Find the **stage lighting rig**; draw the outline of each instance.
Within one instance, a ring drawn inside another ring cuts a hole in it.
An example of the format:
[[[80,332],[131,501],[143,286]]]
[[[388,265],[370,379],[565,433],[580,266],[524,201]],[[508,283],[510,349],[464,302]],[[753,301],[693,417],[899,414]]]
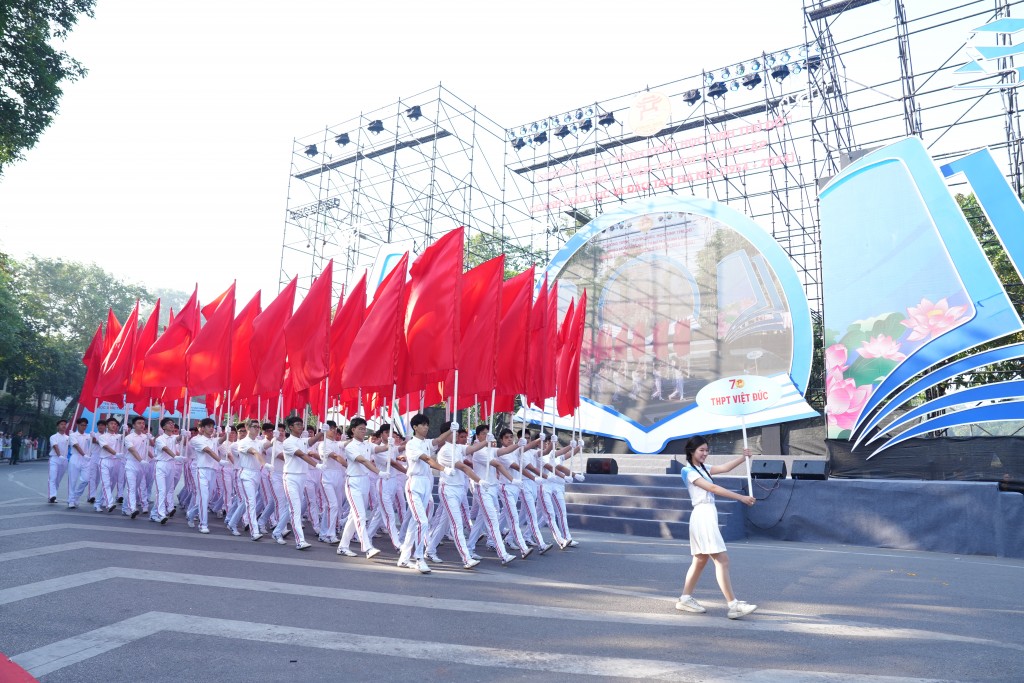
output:
[[[606,128],[615,122],[615,118],[613,112],[608,112],[601,116],[598,121],[599,125]]]
[[[692,106],[698,102],[702,98],[700,91],[696,89],[692,89],[687,91],[683,95],[683,99],[687,104]]]
[[[421,106],[416,105],[406,110],[406,115],[408,119],[415,121],[422,117]]]
[[[567,125],[563,125],[555,134],[558,138],[563,139],[569,135],[570,131]]]
[[[516,141],[512,144],[513,148],[517,151],[521,150],[522,148],[526,146],[526,143],[522,137],[516,139]]]
[[[742,83],[748,90],[752,90],[754,88],[762,82],[761,76],[756,73],[751,73],[746,76],[742,79]]]
[[[715,99],[723,97],[727,91],[727,85],[723,82],[717,82],[708,88],[707,95]]]
[[[340,146],[348,145],[350,141],[350,137],[348,133],[343,133],[335,137],[335,142]]]
[[[789,67],[784,64],[781,64],[773,69],[771,72],[771,77],[778,82],[782,83],[786,77],[790,76],[790,71]]]
[[[546,131],[542,131],[533,138],[533,142],[536,146],[542,144],[548,140]]]
[[[579,129],[584,132],[588,132],[593,128],[592,120],[590,118],[583,120],[583,122],[579,124]]]
[[[310,157],[315,157],[318,153],[318,149],[316,144],[312,144],[307,146],[305,150],[305,154]]]
[[[373,120],[367,127],[368,131],[377,134],[381,133],[384,129],[383,124],[381,120]]]

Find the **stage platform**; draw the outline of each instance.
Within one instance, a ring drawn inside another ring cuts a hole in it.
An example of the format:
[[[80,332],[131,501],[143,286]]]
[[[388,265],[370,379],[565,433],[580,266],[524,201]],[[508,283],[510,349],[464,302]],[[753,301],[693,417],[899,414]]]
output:
[[[813,543],[858,545],[871,547],[1024,558],[1024,494],[999,491],[995,482],[975,482],[833,479],[823,481],[754,479],[754,494],[759,502],[750,509],[734,501],[717,501],[723,535],[726,540],[765,538]],[[566,495],[571,525],[579,528],[687,540],[690,502],[679,475],[619,475],[588,475],[585,482],[567,486]],[[742,477],[717,477],[715,482],[733,490],[744,490],[747,482]]]

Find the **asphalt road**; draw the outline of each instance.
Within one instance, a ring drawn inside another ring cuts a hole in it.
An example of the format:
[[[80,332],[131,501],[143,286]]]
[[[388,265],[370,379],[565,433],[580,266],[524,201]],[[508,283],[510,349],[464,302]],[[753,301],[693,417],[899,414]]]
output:
[[[490,554],[476,571],[463,571],[450,544],[438,552],[446,562],[427,575],[395,567],[396,553],[389,548],[374,560],[337,557],[334,548],[317,543],[308,551],[231,536],[220,521],[206,537],[187,527],[180,514],[164,526],[119,515],[45,503],[46,462],[0,467],[0,650],[43,682],[406,680],[561,680],[650,678],[681,681],[1024,680],[1024,560],[781,542],[732,543],[730,549],[733,583],[739,598],[761,605],[754,615],[730,622],[710,568],[695,595],[709,610],[700,616],[674,610],[689,556],[687,546],[676,541],[579,532],[580,547],[518,561],[503,569]]]

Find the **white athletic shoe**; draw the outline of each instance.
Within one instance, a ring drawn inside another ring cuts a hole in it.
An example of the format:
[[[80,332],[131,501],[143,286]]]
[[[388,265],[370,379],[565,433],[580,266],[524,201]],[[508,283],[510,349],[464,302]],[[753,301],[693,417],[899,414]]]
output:
[[[427,559],[436,564],[444,563],[442,562],[444,561],[440,559],[436,554],[428,555]]]
[[[77,507],[77,505],[73,503],[69,503],[67,507],[69,509],[76,509]]]
[[[402,568],[409,568],[412,566],[409,562],[405,560],[399,559],[396,564],[397,567]]]
[[[263,534],[257,533],[252,535],[252,537],[251,537],[253,541],[259,541],[263,536]]]
[[[372,547],[366,551],[366,559],[372,559],[376,556],[381,552],[377,547]]]
[[[204,526],[205,527],[201,527],[200,526],[199,533],[205,534],[209,534],[210,532],[209,528]]]
[[[282,545],[288,544],[286,543],[288,542],[284,540],[284,538],[279,535],[275,534],[274,538],[277,544]]]
[[[575,540],[570,540],[566,545],[571,548],[575,548],[579,546],[579,542]]]
[[[311,547],[312,547],[311,544],[305,541],[302,541],[295,546],[299,550],[305,550]]]
[[[675,605],[675,608],[680,611],[695,613],[705,613],[706,609],[697,601],[691,596],[681,596]]]
[[[358,555],[348,548],[339,547],[336,554],[348,557],[354,557]]]
[[[528,547],[522,552],[522,558],[525,559],[533,552],[534,548]]]
[[[468,570],[473,568],[480,564],[480,560],[471,558],[468,562],[464,564],[464,568]]]
[[[539,546],[539,554],[543,555],[544,554],[549,550],[551,549],[552,545],[553,544],[544,544]]]
[[[474,560],[478,561],[482,560],[482,557],[477,554],[471,551],[469,555],[472,560]]]
[[[241,532],[237,529],[232,527],[228,527],[232,535],[238,537],[236,536],[241,536]]]
[[[753,612],[758,608],[757,605],[753,605],[742,601],[736,601],[730,605],[727,615],[728,619],[738,619]]]
[[[514,555],[510,554],[500,559],[502,566],[507,566],[513,562],[517,557]]]
[[[416,561],[415,567],[420,573],[425,574],[431,573],[431,569],[422,557]]]
[[[189,528],[193,528],[195,527],[195,523],[193,519],[192,518],[188,518],[187,520],[187,524]]]

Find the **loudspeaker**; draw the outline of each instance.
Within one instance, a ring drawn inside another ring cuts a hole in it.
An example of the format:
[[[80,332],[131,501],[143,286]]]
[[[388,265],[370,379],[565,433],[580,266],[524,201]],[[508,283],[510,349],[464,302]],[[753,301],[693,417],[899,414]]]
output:
[[[827,480],[829,475],[829,469],[827,460],[794,460],[793,462],[791,475],[793,479],[812,480]]]
[[[588,458],[586,465],[586,474],[618,474],[618,470],[617,461],[612,458]]]
[[[785,460],[751,460],[751,478],[768,478],[772,479],[785,478],[787,470]]]

